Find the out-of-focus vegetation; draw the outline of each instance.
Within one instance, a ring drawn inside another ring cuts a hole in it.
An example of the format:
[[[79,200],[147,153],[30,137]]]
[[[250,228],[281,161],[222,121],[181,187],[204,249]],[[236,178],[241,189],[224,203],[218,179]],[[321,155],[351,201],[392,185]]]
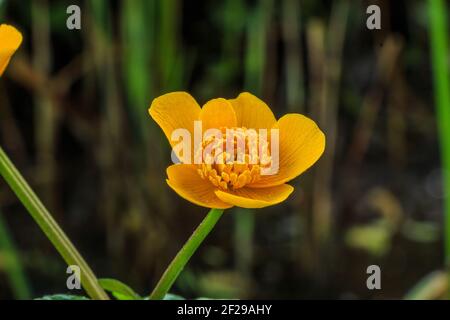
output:
[[[448,288],[444,267],[444,215],[440,145],[445,150],[448,142],[439,143],[437,122],[448,109],[448,95],[434,100],[434,87],[445,91],[446,82],[432,72],[448,69],[449,55],[441,46],[450,38],[445,19],[448,8],[427,10],[432,0],[398,1],[226,0],[222,1],[144,0],[117,1],[97,0],[75,1],[57,0],[0,0],[0,21],[14,24],[24,34],[24,43],[0,83],[0,142],[98,275],[103,278],[118,278],[144,296],[151,291],[164,269],[207,212],[176,196],[165,184],[165,168],[170,162],[170,150],[161,132],[146,111],[152,98],[173,90],[189,91],[202,103],[213,97],[234,97],[247,90],[267,101],[278,117],[287,112],[304,113],[316,120],[327,136],[327,151],[314,168],[295,181],[297,189],[286,203],[254,212],[240,209],[228,210],[176,283],[172,292],[186,297],[285,298],[398,298],[440,298]],[[0,182],[0,298],[23,298],[66,292],[66,266],[6,185]],[[76,3],[82,8],[82,31],[69,31],[66,27],[66,7]],[[382,8],[382,29],[373,31],[366,29],[366,7],[374,2]],[[368,291],[366,268],[375,263],[382,269],[382,290]],[[429,30],[430,22],[443,13],[444,22]]]

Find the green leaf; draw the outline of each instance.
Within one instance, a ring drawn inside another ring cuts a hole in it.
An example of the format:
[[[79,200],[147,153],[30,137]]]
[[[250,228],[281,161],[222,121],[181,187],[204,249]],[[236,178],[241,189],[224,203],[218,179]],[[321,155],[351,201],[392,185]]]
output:
[[[99,283],[101,287],[107,291],[111,292],[116,299],[121,300],[141,300],[142,298],[132,289],[127,285],[120,281],[115,279],[105,278],[103,279],[99,279]]]
[[[34,299],[37,300],[90,300],[87,297],[78,295],[60,294],[56,294],[52,295],[46,295],[42,297]]]

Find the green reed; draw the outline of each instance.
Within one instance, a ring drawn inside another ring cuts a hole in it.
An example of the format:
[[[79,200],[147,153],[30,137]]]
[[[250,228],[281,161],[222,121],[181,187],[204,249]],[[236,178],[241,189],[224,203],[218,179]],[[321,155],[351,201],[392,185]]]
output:
[[[450,82],[449,67],[448,63],[449,59],[448,40],[449,39],[447,17],[447,9],[444,0],[428,0],[429,18],[429,24],[431,40],[431,52],[434,82],[434,88],[436,108],[436,114],[438,126],[440,142],[443,173],[444,198],[445,254],[445,262],[447,270],[450,270]]]

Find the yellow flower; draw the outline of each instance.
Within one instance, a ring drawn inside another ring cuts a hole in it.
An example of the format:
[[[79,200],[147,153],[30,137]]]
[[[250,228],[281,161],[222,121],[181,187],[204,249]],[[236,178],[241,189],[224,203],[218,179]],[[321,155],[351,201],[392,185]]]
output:
[[[21,33],[11,26],[5,24],[1,24],[0,27],[0,76],[2,75],[8,64],[12,56],[18,48],[22,41],[22,37]]]
[[[240,132],[238,128],[260,130],[278,129],[278,170],[276,174],[268,175],[261,175],[262,164],[253,166],[248,160],[251,155],[245,154],[245,163],[230,162],[193,164],[185,163],[171,165],[167,169],[167,183],[179,195],[192,203],[209,208],[225,209],[234,206],[249,208],[261,208],[282,202],[292,193],[294,188],[286,183],[298,176],[314,164],[321,156],[325,147],[325,137],[314,121],[300,114],[286,114],[277,121],[270,108],[261,100],[249,93],[242,93],[235,99],[228,100],[221,98],[210,100],[201,108],[192,96],[185,92],[172,92],[154,99],[149,110],[150,115],[159,125],[174,148],[180,141],[171,141],[172,132],[180,128],[186,129],[195,137],[195,122],[201,120],[203,131],[214,127],[224,132],[224,129],[235,129]],[[191,137],[192,148],[195,155],[195,139]],[[236,142],[236,136],[230,140]],[[246,145],[245,152],[250,152]],[[245,144],[250,140],[245,139]],[[271,158],[269,153],[269,164]]]

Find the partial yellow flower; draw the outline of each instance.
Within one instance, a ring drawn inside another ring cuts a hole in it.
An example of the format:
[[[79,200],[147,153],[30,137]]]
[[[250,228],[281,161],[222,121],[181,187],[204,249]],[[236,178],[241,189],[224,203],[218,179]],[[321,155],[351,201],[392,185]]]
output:
[[[18,30],[11,26],[5,24],[1,24],[0,27],[0,76],[2,75],[8,64],[12,56],[21,44],[22,40],[22,35]]]
[[[261,175],[261,166],[251,164],[247,161],[243,164],[234,163],[212,164],[177,164],[167,167],[167,183],[180,196],[193,203],[204,207],[224,209],[234,206],[249,208],[260,208],[280,203],[285,200],[293,192],[294,188],[286,183],[301,174],[315,163],[325,150],[325,136],[313,120],[299,114],[286,114],[277,121],[270,108],[262,101],[250,93],[242,93],[235,99],[227,100],[222,98],[210,100],[201,108],[192,96],[185,92],[172,92],[154,99],[149,109],[150,116],[156,121],[173,147],[178,143],[170,140],[173,131],[180,128],[186,128],[191,134],[192,150],[196,148],[194,138],[194,121],[202,120],[203,131],[212,128],[216,128],[222,131],[226,128],[233,129],[268,129],[279,129],[279,168],[277,173],[273,175]]]

